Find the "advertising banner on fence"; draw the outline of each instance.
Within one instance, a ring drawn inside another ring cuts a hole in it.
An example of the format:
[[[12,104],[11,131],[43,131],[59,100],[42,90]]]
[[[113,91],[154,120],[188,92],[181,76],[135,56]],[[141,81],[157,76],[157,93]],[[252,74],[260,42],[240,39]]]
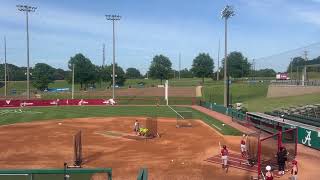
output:
[[[0,100],[0,108],[5,108],[26,107],[30,107],[49,106],[83,106],[87,105],[91,106],[98,105],[112,105],[116,104],[116,101],[112,99],[64,99],[56,99],[52,100]]]

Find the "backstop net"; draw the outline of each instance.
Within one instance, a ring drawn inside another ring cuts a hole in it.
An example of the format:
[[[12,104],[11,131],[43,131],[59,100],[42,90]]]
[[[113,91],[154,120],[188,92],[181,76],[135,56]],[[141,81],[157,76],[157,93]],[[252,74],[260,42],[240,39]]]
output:
[[[253,165],[257,164],[258,158],[258,146],[260,137],[260,133],[259,132],[255,132],[247,135],[246,143],[247,157],[248,162],[253,166]]]
[[[297,153],[297,141],[298,143],[297,134],[297,128],[291,129],[290,128],[283,131],[282,131],[281,135],[282,139],[282,143],[281,145],[286,148],[286,149],[288,153],[287,158],[288,156],[288,161],[292,161],[296,157]]]
[[[271,169],[278,169],[277,160],[277,156],[276,156],[279,149],[280,145],[281,144],[279,140],[280,140],[279,133],[274,133],[276,134],[268,135],[270,136],[260,138],[259,142],[258,151],[258,173],[264,172],[266,166],[269,165],[273,168]]]
[[[74,135],[74,166],[81,167],[82,163],[82,136],[82,132],[80,131],[78,132]]]
[[[112,169],[110,168],[100,168],[88,169],[84,169],[80,168],[82,169],[38,169],[12,170],[8,169],[4,170],[0,170],[0,179],[3,180],[112,180]]]
[[[147,136],[147,137],[151,138],[158,137],[159,135],[158,130],[158,126],[157,117],[155,116],[151,117],[148,117],[146,120],[146,128],[148,129]]]

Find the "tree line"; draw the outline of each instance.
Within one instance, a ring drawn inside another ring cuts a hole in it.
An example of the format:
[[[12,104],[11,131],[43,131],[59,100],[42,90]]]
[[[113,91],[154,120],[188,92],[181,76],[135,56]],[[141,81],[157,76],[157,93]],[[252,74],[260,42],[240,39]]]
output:
[[[299,57],[294,57],[290,63],[287,69],[287,72],[300,72],[306,64],[307,65],[319,65],[320,63],[320,56],[319,56],[316,58],[309,60],[305,60],[307,59],[300,57],[302,56],[297,56]],[[320,72],[320,66],[316,66],[312,67],[308,67],[307,70],[309,72]]]
[[[68,70],[58,69],[44,63],[38,63],[30,69],[31,75],[31,80],[34,87],[40,90],[47,89],[49,84],[54,82],[56,80],[67,80],[70,84],[72,81],[72,70],[74,65],[75,72],[74,70],[75,83],[80,85],[80,89],[86,89],[89,87],[94,87],[98,84],[105,83],[110,87],[112,84],[112,64],[103,66],[99,66],[92,63],[91,60],[80,53],[71,56],[68,62]],[[207,53],[199,53],[193,60],[192,66],[190,69],[186,68],[179,71],[172,68],[172,63],[170,59],[164,55],[155,55],[153,58],[149,68],[145,75],[142,75],[140,71],[136,68],[129,68],[125,70],[117,64],[115,64],[116,79],[116,85],[120,86],[124,85],[126,79],[135,79],[148,77],[154,79],[159,79],[162,85],[163,80],[169,79],[180,76],[182,78],[191,78],[196,77],[201,78],[203,83],[205,78],[210,78],[215,79],[218,73],[214,71],[215,66],[213,58]],[[228,56],[228,69],[229,75],[233,78],[249,77],[253,75],[259,77],[275,77],[276,72],[272,69],[263,69],[252,72],[252,65],[247,58],[243,56],[241,52],[235,52],[230,53]],[[7,64],[8,74],[7,79],[11,81],[21,81],[26,80],[26,67],[19,67],[11,64]],[[4,65],[0,64],[0,78],[4,80]],[[222,65],[219,69],[219,75],[222,80],[224,68],[223,69],[224,59],[222,59]]]

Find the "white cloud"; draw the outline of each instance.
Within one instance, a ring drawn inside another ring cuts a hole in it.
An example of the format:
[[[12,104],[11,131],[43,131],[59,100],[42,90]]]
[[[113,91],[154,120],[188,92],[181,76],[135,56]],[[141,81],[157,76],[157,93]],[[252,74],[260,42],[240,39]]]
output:
[[[295,13],[300,17],[300,19],[311,24],[315,25],[320,26],[320,12],[318,11],[299,11]]]

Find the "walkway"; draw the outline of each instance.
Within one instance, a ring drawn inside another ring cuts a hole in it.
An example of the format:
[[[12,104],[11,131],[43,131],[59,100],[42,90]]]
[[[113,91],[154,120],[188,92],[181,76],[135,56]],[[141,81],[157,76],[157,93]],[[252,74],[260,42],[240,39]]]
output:
[[[255,132],[255,131],[247,127],[243,126],[236,122],[232,120],[232,118],[228,116],[211,110],[201,106],[193,105],[195,106],[191,106],[192,108],[208,115],[226,124],[227,124],[232,127],[239,130],[240,131],[247,134]]]

